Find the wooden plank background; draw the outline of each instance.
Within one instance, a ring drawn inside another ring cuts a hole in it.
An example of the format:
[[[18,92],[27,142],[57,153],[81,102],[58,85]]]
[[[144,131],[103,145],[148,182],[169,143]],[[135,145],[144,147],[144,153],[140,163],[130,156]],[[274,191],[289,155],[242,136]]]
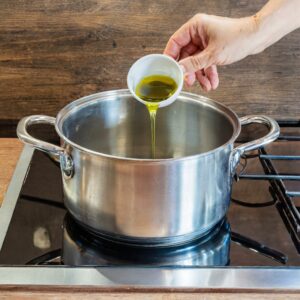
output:
[[[136,59],[146,54],[162,52],[169,37],[177,28],[196,13],[201,12],[236,17],[252,14],[264,4],[266,0],[249,1],[243,0],[155,0],[151,1],[143,0],[42,0],[38,1],[16,0],[0,0],[0,125],[8,131],[24,115],[40,113],[54,115],[66,104],[82,96],[101,91],[126,87],[126,76],[129,67]],[[217,91],[209,93],[209,97],[227,104],[240,115],[264,113],[279,118],[298,119],[300,115],[299,81],[300,77],[300,31],[295,31],[262,54],[250,57],[233,65],[220,68],[221,85]],[[204,94],[198,86],[191,89],[191,91]]]
[[[0,173],[0,207],[1,207],[4,197],[11,179],[18,160],[21,152],[23,148],[23,144],[19,140],[12,138],[4,138],[0,140],[0,168],[1,172]]]

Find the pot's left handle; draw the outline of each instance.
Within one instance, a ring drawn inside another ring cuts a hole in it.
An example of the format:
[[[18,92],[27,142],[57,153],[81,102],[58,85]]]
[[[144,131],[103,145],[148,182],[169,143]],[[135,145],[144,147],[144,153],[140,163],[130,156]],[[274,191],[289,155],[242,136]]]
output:
[[[263,124],[268,127],[269,131],[265,136],[255,140],[240,145],[233,150],[231,158],[231,171],[233,175],[241,157],[244,152],[258,149],[272,142],[277,139],[280,133],[280,129],[278,123],[273,119],[269,117],[261,115],[251,115],[240,118],[241,125],[245,125],[255,123]]]
[[[55,157],[59,158],[61,154],[63,154],[64,150],[62,147],[40,140],[36,138],[29,134],[27,130],[31,125],[38,124],[49,124],[54,126],[55,124],[55,120],[57,120],[53,117],[42,115],[31,115],[33,116],[28,116],[21,119],[18,124],[17,129],[17,135],[19,139],[23,142],[32,146],[35,148],[55,156]]]
[[[72,177],[73,173],[73,163],[71,157],[65,152],[64,148],[59,146],[36,138],[29,134],[27,130],[31,125],[38,124],[49,124],[54,126],[56,119],[53,117],[42,115],[31,115],[33,116],[28,116],[21,119],[18,124],[17,129],[17,135],[19,139],[23,142],[32,146],[37,149],[47,153],[56,161],[60,162],[62,171],[67,178]]]

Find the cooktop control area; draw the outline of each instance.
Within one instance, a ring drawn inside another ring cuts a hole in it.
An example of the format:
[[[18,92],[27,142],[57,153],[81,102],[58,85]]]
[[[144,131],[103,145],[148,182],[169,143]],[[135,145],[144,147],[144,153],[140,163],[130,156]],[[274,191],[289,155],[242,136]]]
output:
[[[296,173],[298,168],[297,149],[300,155],[299,143],[293,130],[283,123],[281,138],[266,148],[254,153],[247,154],[242,160],[233,185],[232,200],[227,216],[204,236],[174,247],[141,247],[120,243],[106,239],[82,227],[67,211],[63,203],[61,175],[59,165],[45,154],[35,151],[14,210],[0,253],[0,265],[50,265],[89,266],[170,266],[178,267],[193,266],[199,267],[222,266],[226,267],[239,266],[300,266],[299,245],[297,230],[297,218],[299,214],[297,203],[297,187],[300,192],[299,177]]]

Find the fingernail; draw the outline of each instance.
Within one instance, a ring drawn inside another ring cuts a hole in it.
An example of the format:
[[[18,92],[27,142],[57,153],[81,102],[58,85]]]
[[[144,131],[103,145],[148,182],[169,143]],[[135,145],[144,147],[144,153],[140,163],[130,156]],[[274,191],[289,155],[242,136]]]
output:
[[[185,73],[184,79],[188,84],[189,85],[191,86],[192,85],[192,81],[193,79],[192,74],[187,73],[186,75]]]
[[[182,70],[184,75],[186,72],[186,68],[182,65],[180,65],[180,66]]]
[[[219,80],[215,79],[211,81],[211,85],[213,90],[217,89],[217,88],[219,84]]]
[[[188,73],[185,73],[184,76],[185,79],[188,80],[191,78],[192,78],[192,74]]]

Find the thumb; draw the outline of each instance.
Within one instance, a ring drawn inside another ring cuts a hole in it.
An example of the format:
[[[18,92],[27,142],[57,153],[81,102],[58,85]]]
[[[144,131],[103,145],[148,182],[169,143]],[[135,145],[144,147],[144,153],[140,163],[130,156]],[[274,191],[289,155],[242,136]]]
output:
[[[183,68],[184,69],[184,73],[193,73],[203,69],[209,67],[214,64],[213,63],[208,48],[207,48],[202,51],[181,60],[179,63]]]

